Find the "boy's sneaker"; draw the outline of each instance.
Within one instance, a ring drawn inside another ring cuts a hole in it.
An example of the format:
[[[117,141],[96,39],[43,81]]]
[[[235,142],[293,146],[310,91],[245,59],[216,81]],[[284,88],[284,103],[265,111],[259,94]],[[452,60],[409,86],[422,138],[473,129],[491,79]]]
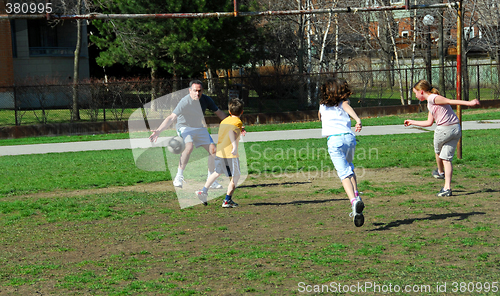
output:
[[[432,176],[437,179],[445,179],[445,174],[443,173],[439,173],[438,169],[437,169],[432,172]]]
[[[215,180],[210,186],[211,189],[221,189],[224,187]]]
[[[443,187],[437,195],[439,197],[444,197],[442,196],[447,197],[452,196],[452,190],[450,189],[445,190]]]
[[[209,194],[205,193],[201,190],[197,191],[195,193],[200,201],[202,201],[202,202],[206,207],[208,204],[207,199],[208,195]]]
[[[184,179],[182,175],[180,176],[176,175],[176,176],[173,181],[173,183],[174,187],[178,187],[182,188]]]
[[[231,208],[236,207],[239,205],[232,200],[224,200],[222,206],[224,208]]]
[[[353,221],[356,227],[361,227],[364,223],[364,215],[361,213],[358,214],[357,212],[356,214],[352,212],[349,214],[351,218],[352,217],[353,217]]]

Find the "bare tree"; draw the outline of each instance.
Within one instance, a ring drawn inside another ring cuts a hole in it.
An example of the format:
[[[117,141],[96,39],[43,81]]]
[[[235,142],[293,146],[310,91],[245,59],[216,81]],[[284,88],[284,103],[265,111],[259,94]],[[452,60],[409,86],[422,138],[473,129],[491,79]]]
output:
[[[496,71],[497,79],[496,83],[492,83],[491,86],[493,87],[495,100],[500,97],[500,84],[498,83],[500,80],[500,2],[493,0],[477,0],[476,3],[478,7],[477,12],[477,25],[479,29],[480,38],[476,38],[476,45],[488,52],[490,57],[496,62]]]
[[[82,20],[78,19],[76,20],[77,30],[77,40],[74,53],[74,68],[73,81],[72,104],[72,121],[80,121],[80,116],[78,103],[78,99],[79,91],[78,93],[79,77],[79,66],[80,58],[79,60],[81,50],[82,28]],[[76,4],[77,13],[82,13],[82,0],[77,0],[77,6]]]
[[[80,57],[82,42],[82,38],[87,37],[82,35],[83,20],[80,19],[76,19],[76,41],[74,54],[73,67],[72,96],[71,119],[74,121],[80,121],[79,98],[79,93],[78,86],[79,88]],[[90,3],[85,0],[61,0],[54,4],[54,12],[61,14],[82,14],[90,11]],[[61,24],[63,21],[57,19],[51,21],[53,25]]]

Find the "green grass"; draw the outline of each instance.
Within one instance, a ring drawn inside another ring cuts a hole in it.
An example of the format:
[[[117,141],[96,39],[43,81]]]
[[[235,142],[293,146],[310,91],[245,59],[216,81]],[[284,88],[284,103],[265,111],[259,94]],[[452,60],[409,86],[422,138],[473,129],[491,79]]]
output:
[[[72,122],[71,117],[71,111],[68,109],[51,109],[46,111],[47,121],[50,123],[67,123]],[[21,118],[20,120],[22,125],[41,124],[41,110],[27,110],[17,112]],[[121,113],[115,117],[109,109],[104,115],[103,110],[99,110],[97,121],[103,121],[105,115],[107,120],[127,120],[136,109],[132,109],[128,108],[123,111],[122,115],[120,109],[116,111]],[[11,126],[15,124],[15,112],[12,110],[0,109],[0,126]],[[81,122],[91,122],[91,118],[89,115],[87,110],[81,108],[80,112]]]
[[[84,152],[53,154],[10,156],[4,156],[0,158],[0,167],[7,168],[0,172],[1,183],[0,190],[0,195],[13,194],[20,194],[58,190],[98,188],[113,186],[125,186],[140,183],[148,183],[170,179],[168,172],[146,172],[138,169],[135,165],[131,150]]]
[[[112,151],[80,152],[34,155],[4,156],[0,158],[0,166],[7,169],[0,171],[0,194],[7,195],[59,190],[70,190],[121,186],[170,180],[169,172],[145,172],[136,167],[130,150],[114,150]],[[300,173],[309,176],[314,176],[319,170],[335,176],[335,171],[325,147],[324,139],[309,139],[305,146],[303,141],[295,140],[249,143],[245,146],[249,174],[269,177]],[[433,132],[429,133],[374,136],[358,136],[358,142],[354,161],[359,170],[366,168],[401,167],[434,167],[435,159],[432,150]],[[500,163],[500,137],[491,137],[492,131],[487,130],[463,131],[463,159],[455,159],[455,165],[467,165],[471,170],[462,173],[468,178],[479,178],[484,174],[490,174]],[[399,194],[407,190],[400,187],[390,194]]]

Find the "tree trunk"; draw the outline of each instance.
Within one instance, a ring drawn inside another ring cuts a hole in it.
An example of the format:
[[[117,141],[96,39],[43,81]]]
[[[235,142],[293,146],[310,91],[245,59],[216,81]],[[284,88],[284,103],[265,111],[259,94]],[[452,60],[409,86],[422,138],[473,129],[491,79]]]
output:
[[[324,60],[326,45],[328,34],[330,30],[331,25],[332,13],[329,13],[328,18],[327,26],[325,31],[323,35],[323,39],[321,45],[320,57],[319,62],[319,71],[321,74],[324,70]]]
[[[227,106],[227,102],[229,101],[229,70],[227,69],[225,70],[223,70],[224,76],[224,93],[223,97],[226,98],[225,102],[226,103],[221,106],[223,106],[223,108]],[[221,105],[222,103],[222,101],[220,99]]]
[[[412,53],[411,61],[410,82],[410,87],[408,90],[408,105],[409,103],[410,105],[413,92],[412,90],[414,85],[414,76],[415,60],[415,56],[417,37],[417,14],[416,10],[417,9],[413,10],[413,32]],[[415,0],[415,4],[416,4],[416,0]]]
[[[339,71],[340,67],[339,58],[338,51],[339,53],[339,23],[338,14],[335,14],[335,72]]]
[[[298,40],[299,45],[298,52],[298,70],[300,77],[301,81],[299,87],[299,94],[298,109],[302,109],[305,104],[304,93],[304,84],[302,81],[302,75],[304,71],[303,55],[304,53],[304,16],[299,14],[298,19]],[[302,9],[301,0],[297,0],[298,8],[300,10]]]
[[[306,17],[307,21],[306,30],[307,52],[307,107],[313,106],[312,105],[312,97],[311,78],[310,73],[311,75],[312,69],[312,50],[311,52],[312,44],[311,36],[312,34],[311,17],[312,16],[308,15]],[[308,0],[307,3],[307,9],[312,9],[311,5],[310,0]]]
[[[465,101],[469,101],[469,92],[470,82],[468,70],[468,63],[467,52],[463,52],[465,53],[462,56],[462,79],[463,83],[462,90],[462,94],[463,94],[461,99]],[[468,41],[464,41],[464,48],[468,48]]]
[[[152,66],[150,70],[151,86],[151,91],[150,95],[151,101],[151,110],[153,111],[157,111],[158,109],[157,103],[156,100],[156,91],[157,93],[156,86],[156,69],[153,67]]]
[[[388,11],[385,11],[387,22],[388,32],[389,32],[393,48],[396,62],[396,68],[398,69],[399,79],[398,78],[399,83],[400,97],[402,106],[403,105],[405,105],[405,97],[402,82],[403,79],[401,73],[401,68],[399,64],[399,60],[398,56],[397,47],[392,31],[391,21],[389,21]]]
[[[173,92],[178,91],[179,89],[178,77],[177,75],[176,66],[177,64],[176,57],[174,54],[173,59],[173,64],[174,64],[172,68],[173,83],[172,88]]]
[[[444,10],[441,10],[441,12],[438,17],[439,21],[438,25],[439,35],[439,62],[440,66],[439,73],[439,90],[441,94],[442,95],[446,97],[445,71],[445,57],[446,55],[445,50],[446,48],[444,40],[445,37],[444,32],[444,18],[443,16]]]
[[[78,93],[79,73],[79,60],[81,48],[82,30],[82,20],[78,19],[77,21],[77,40],[76,47],[74,53],[74,68],[73,81],[72,104],[72,121],[79,121],[80,119],[79,109],[78,102],[78,97],[79,91]],[[81,0],[78,0],[77,5],[77,9],[78,13],[81,13]]]
[[[214,94],[215,92],[215,85],[213,77],[214,77],[213,72],[212,74],[212,70],[209,66],[206,71],[207,81],[207,90],[208,94]]]
[[[497,64],[496,68],[497,70],[497,81],[500,81],[500,53],[499,49],[495,49],[495,55],[494,53],[495,60]],[[500,98],[500,88],[497,83],[496,86],[494,88],[494,99],[496,99]]]

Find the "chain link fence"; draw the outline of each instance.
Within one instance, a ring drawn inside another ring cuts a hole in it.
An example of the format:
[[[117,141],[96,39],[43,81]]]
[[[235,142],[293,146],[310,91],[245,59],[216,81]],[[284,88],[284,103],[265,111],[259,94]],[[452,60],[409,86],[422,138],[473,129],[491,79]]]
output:
[[[317,109],[320,84],[331,76],[346,78],[354,94],[351,99],[352,107],[391,106],[405,104],[420,104],[415,100],[411,100],[411,85],[420,79],[426,79],[426,68],[409,68],[395,70],[348,71],[332,73],[295,74],[283,69],[267,72],[247,70],[211,79],[204,79],[205,93],[211,96],[221,109],[226,110],[228,98],[239,97],[245,101],[246,114],[253,113],[270,113]],[[190,80],[143,80],[136,79],[124,81],[95,81],[78,84],[78,106],[80,121],[96,122],[103,121],[124,121],[138,108],[154,99],[181,89],[187,88]],[[69,122],[73,122],[73,84],[33,84],[7,87],[0,87],[0,126],[26,125]],[[465,82],[463,99],[473,98],[488,99],[500,99],[500,86],[498,82],[498,64],[479,64],[468,66],[469,75]],[[446,88],[440,92],[450,98],[456,98],[456,66],[445,66],[443,70]],[[175,106],[158,106],[151,104],[160,117],[166,117]],[[439,87],[440,68],[434,67],[432,77],[435,86]]]

